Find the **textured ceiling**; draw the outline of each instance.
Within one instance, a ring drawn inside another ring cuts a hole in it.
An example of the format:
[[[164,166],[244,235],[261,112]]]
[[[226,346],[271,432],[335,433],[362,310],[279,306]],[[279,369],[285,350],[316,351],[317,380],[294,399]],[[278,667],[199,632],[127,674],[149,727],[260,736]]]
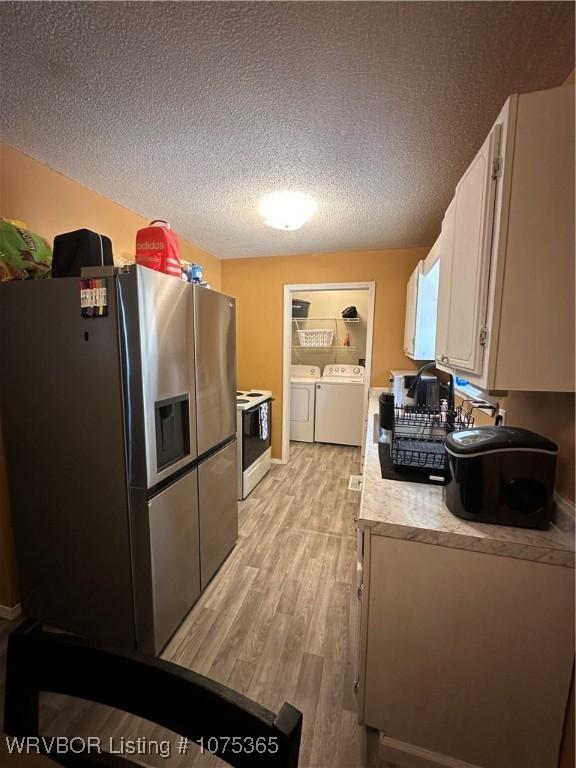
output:
[[[147,217],[167,217],[179,233],[218,256],[227,257],[432,244],[457,181],[510,93],[558,85],[574,66],[574,6],[568,2],[411,2],[93,3],[0,3],[2,99],[0,125],[5,140],[62,172]],[[299,232],[284,232],[264,227],[257,208],[263,193],[284,188],[303,190],[318,199],[318,212]]]

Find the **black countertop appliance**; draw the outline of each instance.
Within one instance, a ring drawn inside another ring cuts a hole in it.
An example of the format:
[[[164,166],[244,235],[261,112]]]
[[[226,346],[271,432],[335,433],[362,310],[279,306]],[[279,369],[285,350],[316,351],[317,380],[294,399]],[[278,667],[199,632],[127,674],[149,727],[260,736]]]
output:
[[[557,458],[557,444],[533,432],[517,427],[488,426],[453,432],[447,435],[446,446],[452,479],[445,489],[445,501],[451,512],[459,517],[472,521],[541,529],[547,528],[552,516],[554,484]]]
[[[379,398],[379,423],[380,429],[384,431],[385,443],[391,443],[392,439],[392,434],[394,426],[395,411],[394,404],[394,395],[392,391],[382,393]]]

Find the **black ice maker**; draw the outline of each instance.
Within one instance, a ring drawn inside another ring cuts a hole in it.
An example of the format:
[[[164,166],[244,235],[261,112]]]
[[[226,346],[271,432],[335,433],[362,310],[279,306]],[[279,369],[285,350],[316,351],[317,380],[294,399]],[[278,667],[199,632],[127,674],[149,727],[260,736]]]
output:
[[[488,426],[454,432],[447,435],[446,444],[452,479],[445,489],[445,500],[450,511],[459,517],[474,521],[523,527],[545,529],[550,522],[553,506],[553,496],[557,454],[557,445],[539,435],[524,429],[513,427]]]
[[[161,470],[189,454],[190,450],[189,407],[189,397],[185,395],[156,402],[155,407],[156,445],[157,469]]]

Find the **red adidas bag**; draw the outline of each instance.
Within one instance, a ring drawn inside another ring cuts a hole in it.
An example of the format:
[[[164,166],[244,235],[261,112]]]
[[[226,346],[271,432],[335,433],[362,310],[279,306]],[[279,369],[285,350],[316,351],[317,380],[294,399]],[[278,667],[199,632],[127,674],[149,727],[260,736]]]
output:
[[[155,220],[147,227],[137,231],[136,240],[136,263],[181,279],[180,250],[177,238],[167,222],[162,220]]]

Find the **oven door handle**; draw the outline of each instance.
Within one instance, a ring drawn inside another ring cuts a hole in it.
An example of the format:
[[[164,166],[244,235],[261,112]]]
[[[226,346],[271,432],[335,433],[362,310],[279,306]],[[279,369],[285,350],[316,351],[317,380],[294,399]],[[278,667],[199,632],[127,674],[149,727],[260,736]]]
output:
[[[274,402],[275,398],[270,398],[250,408],[245,410],[244,413],[253,413],[257,411],[263,405],[267,403],[271,403]]]

